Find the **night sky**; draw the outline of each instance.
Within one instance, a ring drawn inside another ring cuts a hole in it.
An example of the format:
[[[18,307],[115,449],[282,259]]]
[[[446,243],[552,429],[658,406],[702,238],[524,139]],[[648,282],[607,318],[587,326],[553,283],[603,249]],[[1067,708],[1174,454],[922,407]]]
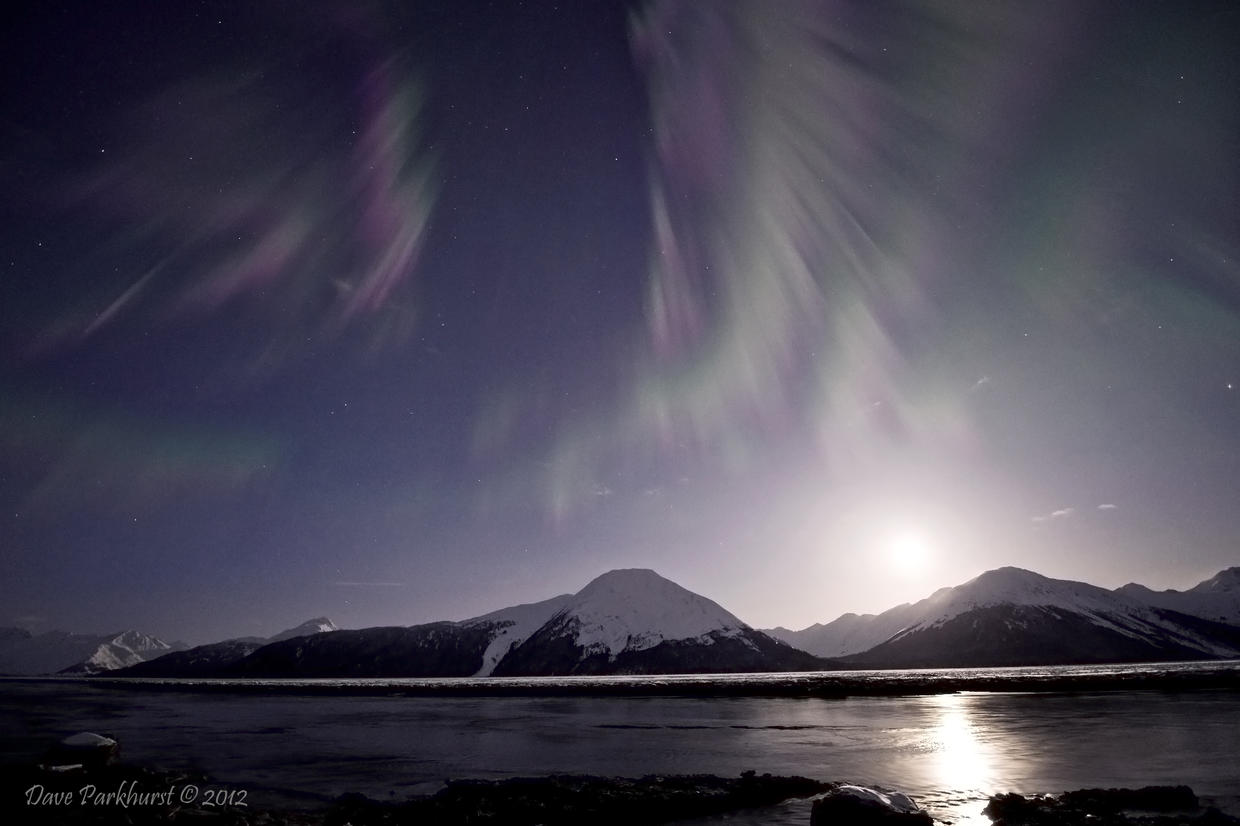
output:
[[[1004,564],[1107,586],[1188,587],[1240,558],[1240,5],[1230,2],[899,3],[690,0],[447,2],[23,3],[5,10],[0,61],[0,625],[104,632],[129,627],[192,643],[279,630],[320,614],[348,627],[457,619],[570,591],[612,567],[651,567],[757,625],[800,627],[850,611],[880,611]]]

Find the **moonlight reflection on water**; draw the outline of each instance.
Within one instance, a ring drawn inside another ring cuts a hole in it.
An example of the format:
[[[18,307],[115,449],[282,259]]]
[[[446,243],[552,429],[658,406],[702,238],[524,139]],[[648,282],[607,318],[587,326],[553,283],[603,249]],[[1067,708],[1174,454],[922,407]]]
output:
[[[984,798],[998,788],[995,766],[995,750],[974,721],[972,707],[974,698],[968,695],[946,694],[926,698],[928,708],[935,720],[933,727],[927,733],[922,747],[931,754],[931,786],[968,799],[961,822],[988,823],[981,810],[984,806]]]

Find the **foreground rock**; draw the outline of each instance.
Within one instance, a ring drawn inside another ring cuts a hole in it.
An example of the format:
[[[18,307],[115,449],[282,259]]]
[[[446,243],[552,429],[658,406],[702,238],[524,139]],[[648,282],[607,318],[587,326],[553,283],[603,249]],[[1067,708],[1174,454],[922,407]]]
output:
[[[774,805],[793,797],[809,797],[832,788],[832,784],[801,778],[744,773],[736,779],[708,775],[644,777],[640,779],[560,776],[492,781],[470,780],[451,782],[436,794],[399,803],[381,803],[359,795],[347,795],[316,811],[279,811],[262,808],[261,796],[223,786],[198,773],[155,770],[113,763],[71,767],[45,765],[10,768],[0,773],[0,823],[76,826],[87,824],[124,824],[134,826],[173,823],[217,826],[364,826],[496,824],[506,826],[564,826],[586,823],[604,826],[641,826]]]
[[[811,812],[811,826],[831,826],[836,823],[842,826],[932,826],[932,818],[906,795],[896,792],[883,792],[861,786],[845,785],[832,790],[814,803]]]
[[[909,796],[893,791],[879,791],[861,786],[840,786],[813,802],[813,808],[810,813],[810,826],[831,826],[837,824],[844,826],[931,826],[933,821]]]
[[[115,739],[90,732],[82,732],[63,739],[49,750],[44,759],[44,765],[53,771],[68,771],[76,768],[95,769],[114,764],[119,760],[119,744]]]
[[[1203,807],[1191,788],[1182,786],[1153,786],[1136,789],[1083,789],[1056,796],[1026,798],[1018,793],[992,796],[984,812],[998,826],[1178,826],[1182,824],[1195,824],[1199,826],[1235,826],[1240,820],[1210,807]]]

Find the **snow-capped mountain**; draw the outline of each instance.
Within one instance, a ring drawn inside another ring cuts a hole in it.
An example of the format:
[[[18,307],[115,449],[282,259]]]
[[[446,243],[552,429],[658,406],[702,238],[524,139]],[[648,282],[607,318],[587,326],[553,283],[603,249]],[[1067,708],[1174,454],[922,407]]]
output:
[[[34,635],[20,629],[5,629],[6,633],[0,635],[0,673],[16,675],[34,675],[59,673],[91,674],[136,664],[172,651],[175,647],[155,637],[132,630],[109,634],[83,634],[54,631]]]
[[[922,602],[892,610],[905,626],[879,645],[848,659],[856,664],[902,667],[934,667],[1165,660],[1233,657],[1240,654],[1240,629],[1154,606],[1128,596],[1084,583],[1053,579],[1025,570],[1010,567],[989,571],[959,586],[941,589]]]
[[[118,676],[167,676],[190,677],[210,676],[239,661],[268,644],[315,634],[338,631],[337,626],[328,618],[319,616],[267,638],[257,637],[242,637],[171,652],[137,664],[131,664],[122,672],[118,672]]]
[[[1142,585],[1131,583],[1116,589],[1118,593],[1148,604],[1215,621],[1240,626],[1240,567],[1231,567],[1183,592],[1174,590],[1154,591]]]
[[[1111,592],[1087,584],[1049,579],[1019,568],[1007,567],[987,572],[959,586],[939,589],[928,598],[913,604],[903,604],[877,615],[846,614],[826,625],[816,624],[800,631],[776,629],[769,633],[819,656],[844,656],[862,653],[910,629],[944,622],[958,615],[981,607],[1005,605],[1053,605],[1071,610],[1090,607],[1114,607],[1108,601]]]
[[[83,661],[62,670],[63,674],[95,674],[134,665],[170,652],[175,650],[174,646],[152,636],[131,630],[120,633],[102,643]]]
[[[986,572],[959,586],[942,588],[915,606],[919,609],[917,620],[918,625],[938,624],[973,609],[1001,605],[1016,605],[1054,607],[1080,613],[1099,613],[1133,611],[1142,607],[1138,602],[1124,598],[1102,588],[1081,582],[1051,579],[1035,572],[1013,567],[1003,567]]]
[[[931,649],[916,654],[908,642],[893,647],[910,649],[899,661],[938,665],[956,664],[963,658],[982,658],[984,651],[1006,639],[1007,651],[985,654],[986,660],[1016,662],[1027,656],[1039,663],[1053,661],[1054,648],[1074,662],[1117,658],[1164,659],[1175,655],[1190,658],[1229,656],[1231,631],[1195,622],[1195,618],[1240,625],[1240,568],[1231,568],[1185,592],[1158,592],[1133,584],[1111,592],[1085,583],[1051,579],[1029,571],[1009,567],[991,571],[957,587],[941,589],[918,603],[900,605],[878,615],[846,614],[827,624],[816,624],[796,632],[779,627],[767,633],[819,656],[878,663],[882,657],[860,656],[883,644],[929,628],[944,626],[967,614],[971,631],[956,642],[960,649],[943,654],[949,659],[931,662]],[[1074,636],[1065,630],[1077,618],[1084,618],[1085,627]],[[1098,628],[1118,635],[1123,639],[1096,640]],[[1070,637],[1056,641],[1047,629],[1054,625]],[[1035,644],[1032,639],[1041,630],[1049,635],[1046,643]],[[980,638],[988,633],[994,639],[984,646]]]
[[[495,675],[532,675],[806,670],[823,667],[819,660],[754,630],[710,599],[695,594],[647,569],[612,570],[590,582],[523,642],[513,648],[494,668]]]
[[[574,643],[588,654],[604,654],[613,659],[625,650],[636,651],[651,648],[666,640],[699,639],[714,634],[724,637],[739,637],[748,626],[713,601],[698,595],[648,569],[622,569],[601,575],[572,597],[560,612],[558,625],[571,626]]]

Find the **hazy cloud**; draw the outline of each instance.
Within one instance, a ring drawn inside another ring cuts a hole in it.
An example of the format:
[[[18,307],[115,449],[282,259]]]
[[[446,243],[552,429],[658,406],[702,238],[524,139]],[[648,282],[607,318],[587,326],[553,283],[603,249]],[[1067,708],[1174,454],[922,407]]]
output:
[[[404,587],[406,583],[383,581],[337,581],[330,583],[334,586],[341,587]]]
[[[1114,504],[1107,503],[1103,504],[1099,504],[1097,507],[1098,510],[1113,510],[1118,509],[1118,506]]]

